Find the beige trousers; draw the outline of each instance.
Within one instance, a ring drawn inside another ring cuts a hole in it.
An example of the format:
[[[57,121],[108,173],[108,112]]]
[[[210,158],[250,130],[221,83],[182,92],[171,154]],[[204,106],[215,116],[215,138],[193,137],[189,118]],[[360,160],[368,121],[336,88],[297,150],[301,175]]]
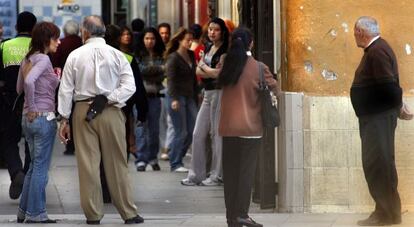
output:
[[[100,162],[102,158],[109,190],[113,203],[124,220],[137,216],[137,208],[134,203],[131,186],[128,176],[128,169],[126,153],[125,130],[125,117],[122,111],[118,108],[112,106],[105,108],[103,112],[90,122],[88,123],[85,119],[89,104],[86,102],[77,102],[73,114],[73,136],[79,173],[80,196],[81,206],[86,216],[87,220],[100,220],[103,216],[103,202],[101,185],[100,180]]]

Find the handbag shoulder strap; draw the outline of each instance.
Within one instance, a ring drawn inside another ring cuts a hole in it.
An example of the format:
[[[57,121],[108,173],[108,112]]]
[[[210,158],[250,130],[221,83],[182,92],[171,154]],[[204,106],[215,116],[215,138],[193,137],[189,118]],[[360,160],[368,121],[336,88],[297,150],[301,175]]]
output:
[[[267,86],[266,82],[264,78],[264,68],[262,63],[258,61],[256,62],[258,62],[259,72],[259,87],[262,89],[266,88]]]

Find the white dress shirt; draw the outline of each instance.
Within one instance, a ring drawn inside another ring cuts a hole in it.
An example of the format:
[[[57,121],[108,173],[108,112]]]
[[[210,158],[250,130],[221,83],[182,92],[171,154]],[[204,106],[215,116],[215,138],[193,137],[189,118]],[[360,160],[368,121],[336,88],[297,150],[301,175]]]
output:
[[[72,105],[72,101],[79,101],[94,97],[97,95],[102,94],[106,96],[109,104],[114,104],[117,108],[122,108],[127,100],[133,95],[136,89],[133,73],[129,63],[122,52],[106,44],[104,39],[95,37],[87,40],[83,46],[71,52],[66,61],[63,71],[58,97],[58,111],[64,118],[68,118],[71,112]]]
[[[379,34],[378,36],[373,37],[366,47],[364,49],[368,48],[370,45],[378,39],[380,38]]]

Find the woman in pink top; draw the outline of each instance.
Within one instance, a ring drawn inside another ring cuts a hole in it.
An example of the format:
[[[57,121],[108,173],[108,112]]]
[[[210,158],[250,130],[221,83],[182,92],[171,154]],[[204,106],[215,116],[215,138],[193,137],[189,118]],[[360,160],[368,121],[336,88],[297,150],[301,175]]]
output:
[[[21,95],[24,91],[24,106],[22,122],[22,127],[26,141],[28,143],[32,160],[24,181],[17,217],[17,222],[22,223],[25,219],[27,223],[56,223],[56,221],[49,219],[46,209],[46,187],[48,180],[48,174],[57,127],[54,111],[55,111],[55,92],[60,80],[60,76],[55,73],[50,60],[47,54],[56,52],[57,47],[60,43],[59,39],[60,31],[58,27],[52,23],[48,22],[41,22],[35,26],[32,32],[32,38],[29,51],[22,63],[20,67],[17,84],[17,92]]]
[[[251,189],[254,181],[254,177],[256,166],[257,153],[260,149],[262,133],[261,108],[258,92],[259,90],[259,66],[263,68],[264,77],[269,87],[277,94],[277,83],[270,72],[267,66],[262,63],[255,60],[250,51],[253,45],[252,35],[248,29],[244,28],[238,28],[233,32],[229,49],[219,76],[218,83],[222,88],[221,109],[219,127],[219,135],[223,137],[223,173],[226,214],[227,222],[229,227],[239,227],[243,226],[258,227],[262,226],[248,216],[251,196]]]

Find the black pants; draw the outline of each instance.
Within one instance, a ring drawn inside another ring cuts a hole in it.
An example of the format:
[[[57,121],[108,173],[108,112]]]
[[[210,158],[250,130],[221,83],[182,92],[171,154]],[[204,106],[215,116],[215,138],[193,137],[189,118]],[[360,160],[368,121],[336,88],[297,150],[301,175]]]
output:
[[[30,155],[28,147],[26,142],[25,151],[25,165],[23,170],[22,161],[20,157],[18,144],[21,138],[22,134],[21,120],[22,118],[20,110],[13,110],[13,106],[17,96],[17,94],[6,93],[1,95],[0,104],[0,147],[3,159],[5,160],[7,164],[8,170],[11,180],[13,180],[15,175],[20,171],[24,171],[27,172],[30,162]]]
[[[247,218],[250,204],[252,188],[254,180],[257,158],[257,152],[259,151],[261,144],[261,139],[248,139],[236,137],[223,137],[223,170],[224,190],[226,210],[226,217],[228,221],[240,217]]]
[[[397,110],[393,110],[367,117],[363,117],[359,118],[360,133],[362,148],[362,159],[363,169],[370,193],[376,204],[374,213],[388,221],[395,221],[401,218],[401,202],[397,188],[398,182],[398,178],[395,165],[394,148],[395,129],[397,124]]]

